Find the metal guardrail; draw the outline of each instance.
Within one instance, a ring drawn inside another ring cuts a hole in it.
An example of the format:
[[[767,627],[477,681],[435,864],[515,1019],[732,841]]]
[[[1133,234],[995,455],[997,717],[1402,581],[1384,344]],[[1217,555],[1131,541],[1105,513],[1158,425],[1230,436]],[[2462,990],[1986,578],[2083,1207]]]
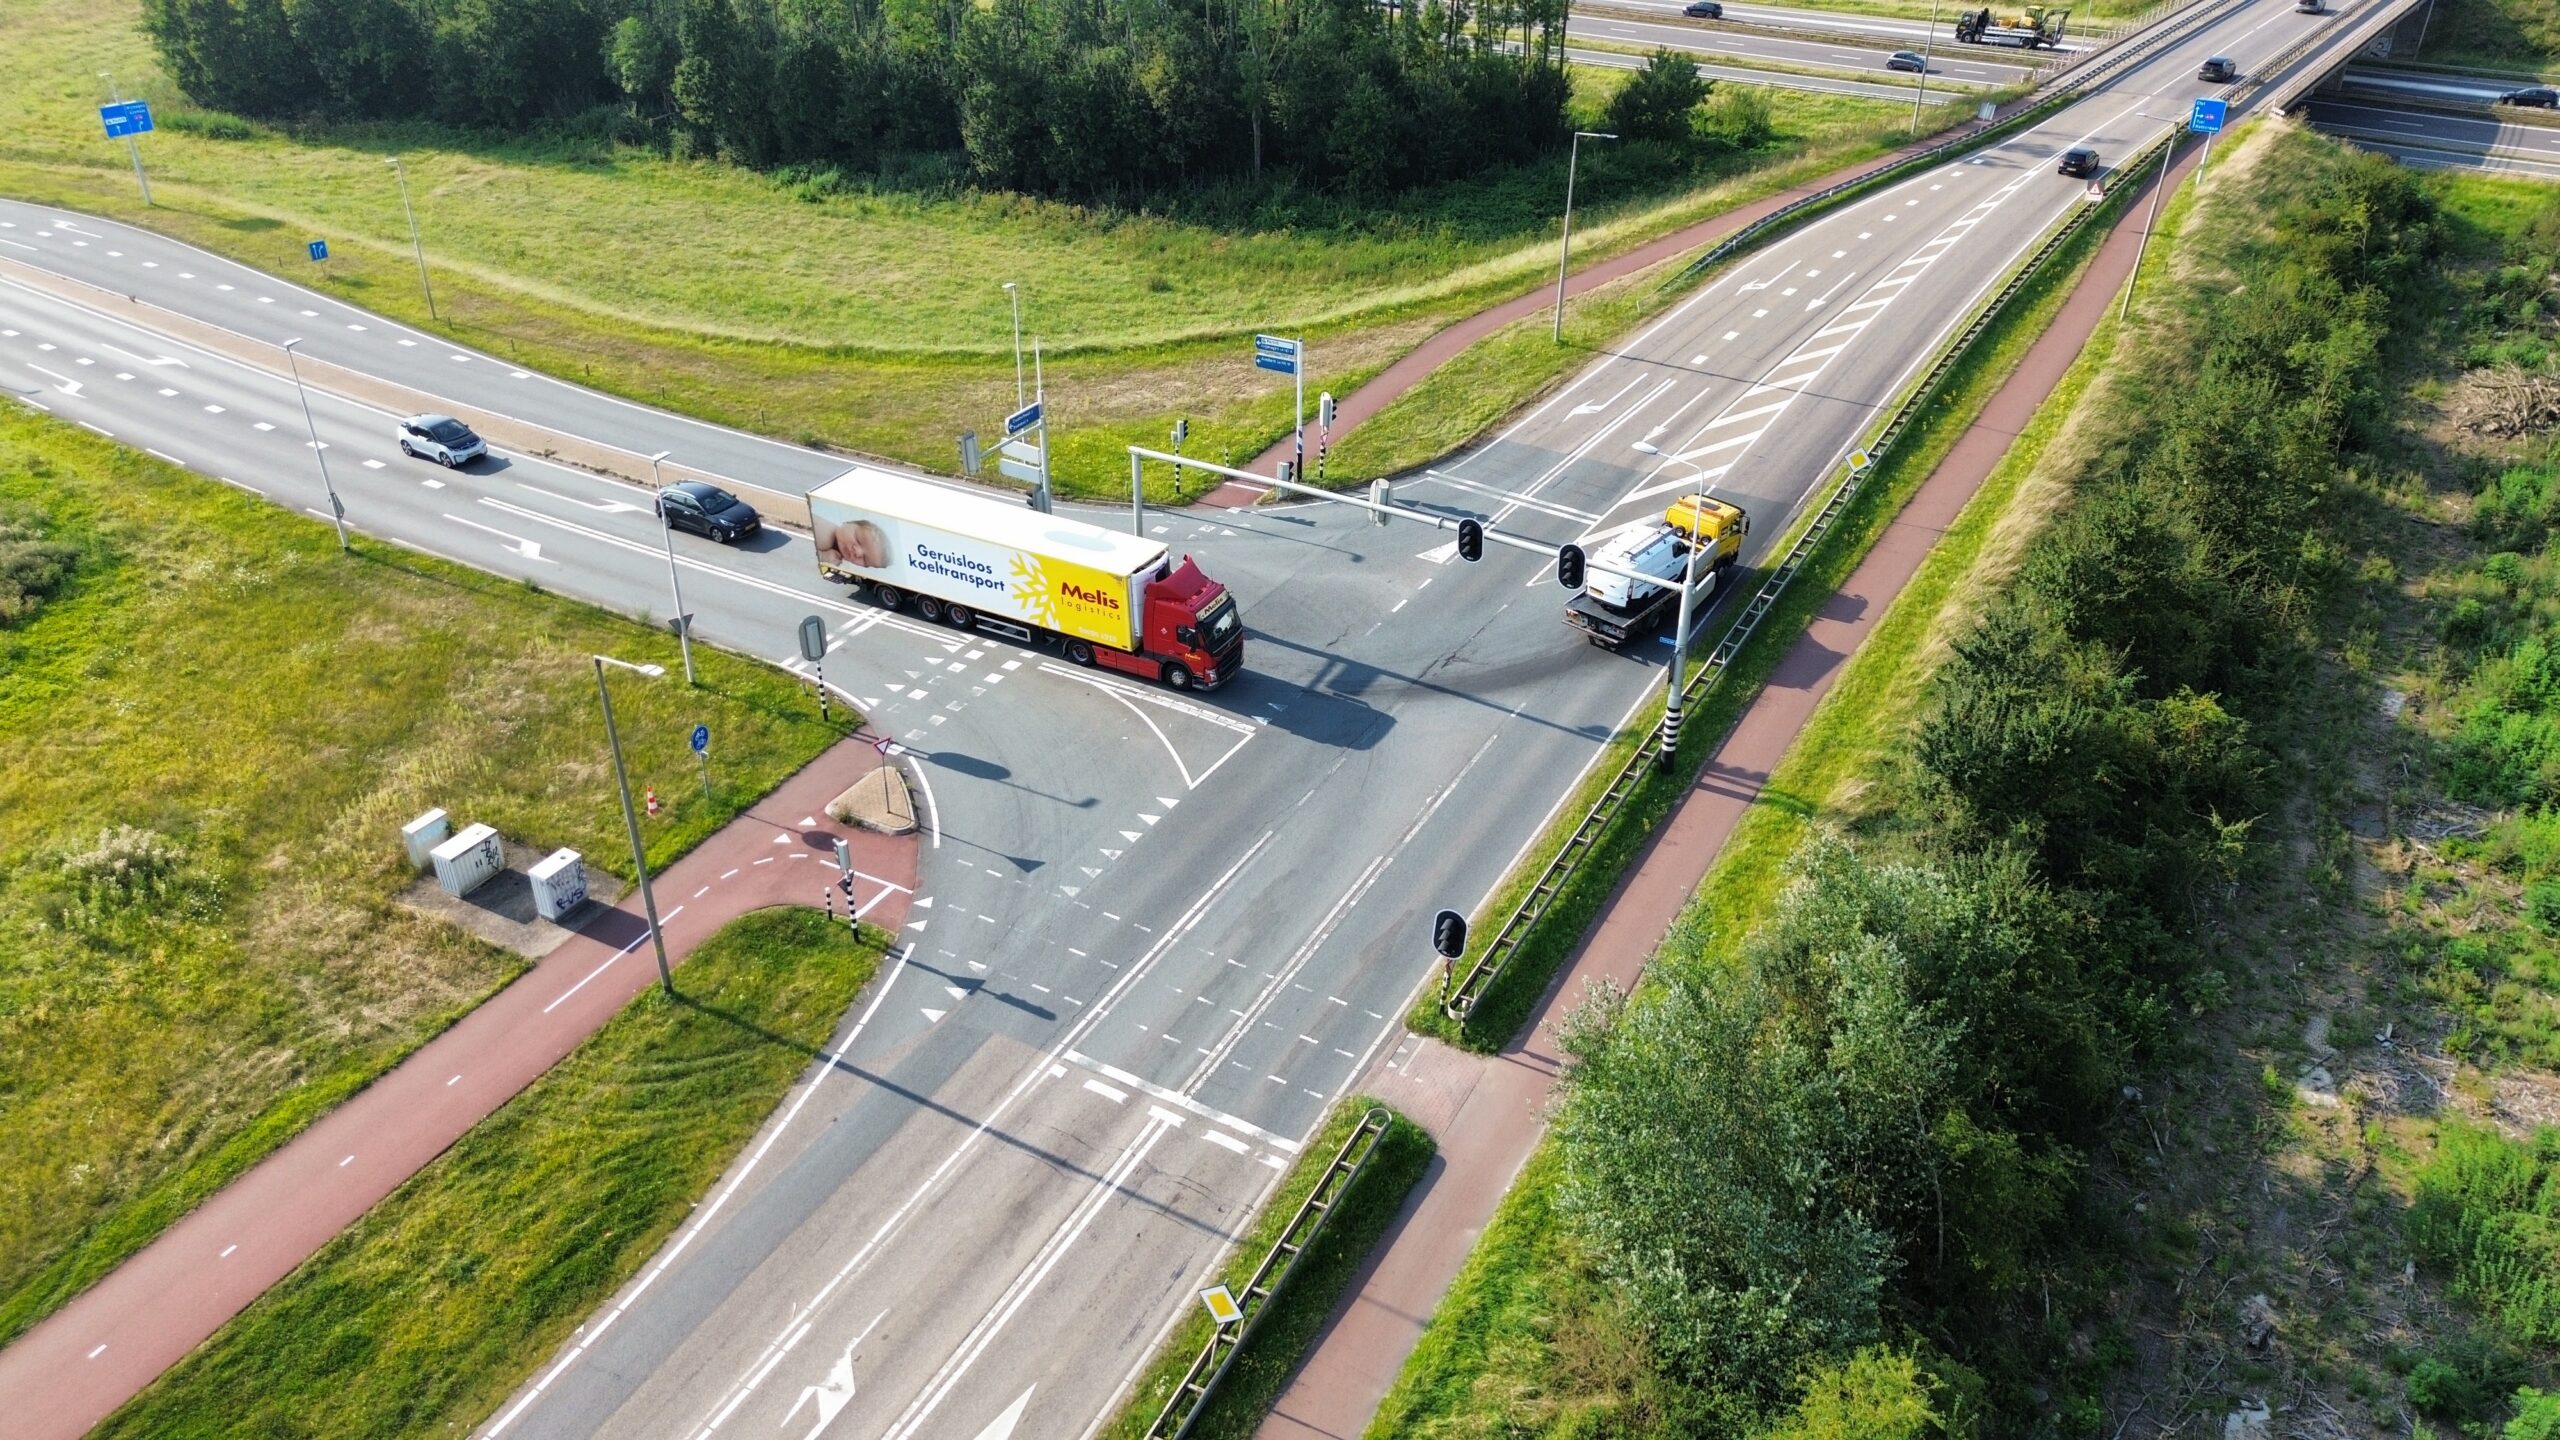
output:
[[[1813,552],[1861,490],[1864,476],[1900,441],[1949,372],[2051,258],[2108,206],[2099,203],[2082,205],[2057,225],[1937,356],[1864,448],[1872,461],[1867,469],[1847,469],[1698,671],[1682,684],[1683,704],[1696,705],[1721,681]],[[1659,762],[1662,736],[1658,726],[1649,729],[1461,979],[1453,981],[1443,1001],[1443,1013],[1462,1024],[1504,969],[1646,774]],[[2104,188],[2109,198],[2142,175],[2183,132],[2174,128],[2132,160],[2113,169]]]
[[[1665,283],[1679,284],[1844,200],[1939,163],[1953,154],[1995,143],[2046,118],[2073,101],[2094,81],[2140,60],[2248,0],[2221,0],[2195,7],[2194,12],[2152,29],[2148,16],[2044,84],[2019,111],[1984,128],[1934,145],[1890,164],[1803,197],[1760,218],[1714,245]]]
[[[1240,1320],[1216,1328],[1146,1433],[1147,1440],[1181,1440],[1266,1311],[1269,1302],[1294,1272],[1298,1259],[1318,1235],[1338,1201],[1365,1167],[1392,1120],[1385,1107],[1373,1107],[1361,1118],[1257,1268],[1239,1300]]]

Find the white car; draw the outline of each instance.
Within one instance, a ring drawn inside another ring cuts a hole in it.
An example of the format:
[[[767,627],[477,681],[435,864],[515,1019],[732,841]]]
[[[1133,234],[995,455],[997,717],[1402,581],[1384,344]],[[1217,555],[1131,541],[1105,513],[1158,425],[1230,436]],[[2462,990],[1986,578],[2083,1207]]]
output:
[[[465,464],[488,453],[485,442],[464,423],[452,417],[438,414],[420,414],[399,421],[399,447],[405,455],[433,460],[450,468]]]

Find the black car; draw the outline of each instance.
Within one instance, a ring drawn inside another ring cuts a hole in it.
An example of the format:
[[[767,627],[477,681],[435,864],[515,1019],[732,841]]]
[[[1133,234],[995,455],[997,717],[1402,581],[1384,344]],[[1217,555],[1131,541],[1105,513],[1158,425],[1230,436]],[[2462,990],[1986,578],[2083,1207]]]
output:
[[[1887,59],[1885,69],[1899,71],[1906,70],[1917,73],[1925,73],[1926,63],[1921,54],[1904,50],[1895,52]]]
[[[2057,167],[2060,174],[2075,177],[2084,177],[2096,174],[2101,166],[2098,152],[2088,147],[2073,147],[2061,153]]]
[[[686,481],[665,487],[658,493],[656,511],[671,528],[691,531],[726,544],[757,533],[761,527],[760,514],[735,496],[706,482]]]
[[[1723,8],[1719,0],[1692,0],[1683,7],[1683,15],[1689,18],[1723,19]]]
[[[2208,59],[2199,71],[2198,78],[2205,81],[2226,83],[2237,79],[2238,73],[2236,62],[2229,57],[2216,56]]]
[[[2550,87],[2530,87],[2507,92],[2499,96],[2494,103],[2518,107],[2551,109],[2560,108],[2560,91]]]

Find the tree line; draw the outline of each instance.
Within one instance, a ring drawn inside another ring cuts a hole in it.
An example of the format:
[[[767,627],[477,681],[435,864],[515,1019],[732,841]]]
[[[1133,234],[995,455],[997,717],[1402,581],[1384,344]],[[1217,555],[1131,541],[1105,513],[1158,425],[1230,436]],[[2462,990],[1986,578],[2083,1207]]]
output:
[[[1565,1036],[1572,1060],[1556,1131],[1565,1173],[1558,1206],[1640,1335],[1655,1383],[1647,1433],[1757,1433],[1796,1406],[1873,1411],[1840,1434],[2038,1434],[2088,1399],[2041,1388],[2071,1374],[2069,1314],[2103,1294],[2104,1236],[2119,1228],[2088,1182],[2148,1076],[2174,1054],[2183,1021],[2226,993],[2202,938],[2251,856],[2252,818],[2277,801],[2277,762],[2263,736],[2283,718],[2316,645],[2320,594],[2342,574],[2331,481],[2368,441],[2396,306],[2426,289],[2440,234],[2424,192],[2389,162],[2288,135],[2260,163],[2233,224],[2253,230],[2176,294],[2164,353],[2124,370],[2111,422],[2066,507],[2025,552],[2012,582],[1952,647],[1869,840],[1822,836],[1799,855],[1778,912],[1723,955],[1695,928],[1674,934],[1643,993],[1591,1006]]]
[[[1051,195],[1116,201],[1198,183],[1275,176],[1372,195],[1523,160],[1553,147],[1564,130],[1563,0],[992,0],[362,0],[144,0],[144,23],[169,73],[195,103],[267,120],[428,118],[508,133],[612,104],[679,154],[725,157],[750,166],[827,165],[868,172],[897,157],[957,152],[977,183]]]

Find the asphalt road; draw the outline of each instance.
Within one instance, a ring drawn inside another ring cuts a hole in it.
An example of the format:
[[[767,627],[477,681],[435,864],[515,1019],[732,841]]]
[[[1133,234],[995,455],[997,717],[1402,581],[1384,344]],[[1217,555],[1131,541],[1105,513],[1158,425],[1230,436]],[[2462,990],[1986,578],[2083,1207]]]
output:
[[[2494,119],[2399,108],[2389,103],[2320,95],[2298,108],[2316,128],[2416,167],[2458,168],[2560,179],[2560,128],[2503,124]]]
[[[1912,102],[1918,89],[1917,80],[1906,72],[1871,82],[1701,62],[1695,67],[1702,76],[1718,81],[1816,93],[1838,94],[1901,103]],[[1617,69],[1639,69],[1650,62],[1642,55],[1568,45],[1566,54],[1572,64]],[[1930,95],[1939,99],[1966,89],[1962,86],[1940,84],[1933,78]]]
[[[1563,597],[1534,558],[1499,549],[1468,566],[1437,535],[1321,507],[1153,517],[1159,534],[1236,588],[1250,629],[1244,677],[1214,696],[1180,697],[848,602],[818,579],[804,538],[774,533],[741,551],[676,541],[703,636],[746,652],[785,658],[800,614],[826,615],[839,640],[826,673],[913,753],[930,830],[910,923],[878,1010],[709,1229],[597,1315],[488,1428],[509,1435],[1083,1436],[1427,976],[1430,911],[1475,908],[1661,671],[1661,645],[1621,657],[1590,648],[1559,622]],[[2112,162],[2184,116],[2206,53],[2264,61],[2335,17],[2298,17],[2284,0],[2247,0],[2039,127],[1878,193],[1762,250],[1609,353],[1504,433],[1400,493],[1552,542],[1598,533],[1705,487],[1752,513],[1754,562],[1849,444],[1962,317],[2084,192],[2051,169],[2060,149],[2090,143]],[[840,461],[582,391],[138,231],[0,203],[0,254],[99,283],[452,398],[464,415],[497,410],[789,489],[832,476]],[[643,494],[513,454],[455,473],[398,456],[385,415],[315,395],[323,451],[356,527],[628,611],[667,614],[665,562]],[[321,514],[322,491],[288,385],[15,285],[0,285],[0,382],[55,413],[258,492],[285,511]]]
[[[1905,46],[1899,43],[1874,44],[1845,36],[1837,43],[1818,42],[1703,21],[1671,20],[1651,22],[1577,11],[1571,22],[1572,38],[1634,46],[1661,47],[1734,59],[1877,73],[1906,94],[1911,87],[1910,72],[1887,72],[1884,67],[1889,56]],[[1954,45],[1943,32],[1929,57],[1932,82],[1994,89],[2028,80],[2037,67],[2012,60],[2006,64],[1984,58],[1982,47]]]
[[[1931,22],[1842,11],[1744,3],[1725,4],[1726,22],[1819,33],[1830,32],[1867,37],[1889,42],[1888,48],[1915,47],[1932,34]],[[1668,16],[1679,16],[1684,0],[1608,0],[1614,9],[1658,11]],[[1951,20],[1940,20],[1934,28],[1937,44],[1951,43]],[[2067,35],[2059,50],[2068,53],[2088,48],[2085,43]],[[1999,53],[1999,47],[1978,47],[1989,53]],[[1584,23],[1577,17],[1575,27]]]

